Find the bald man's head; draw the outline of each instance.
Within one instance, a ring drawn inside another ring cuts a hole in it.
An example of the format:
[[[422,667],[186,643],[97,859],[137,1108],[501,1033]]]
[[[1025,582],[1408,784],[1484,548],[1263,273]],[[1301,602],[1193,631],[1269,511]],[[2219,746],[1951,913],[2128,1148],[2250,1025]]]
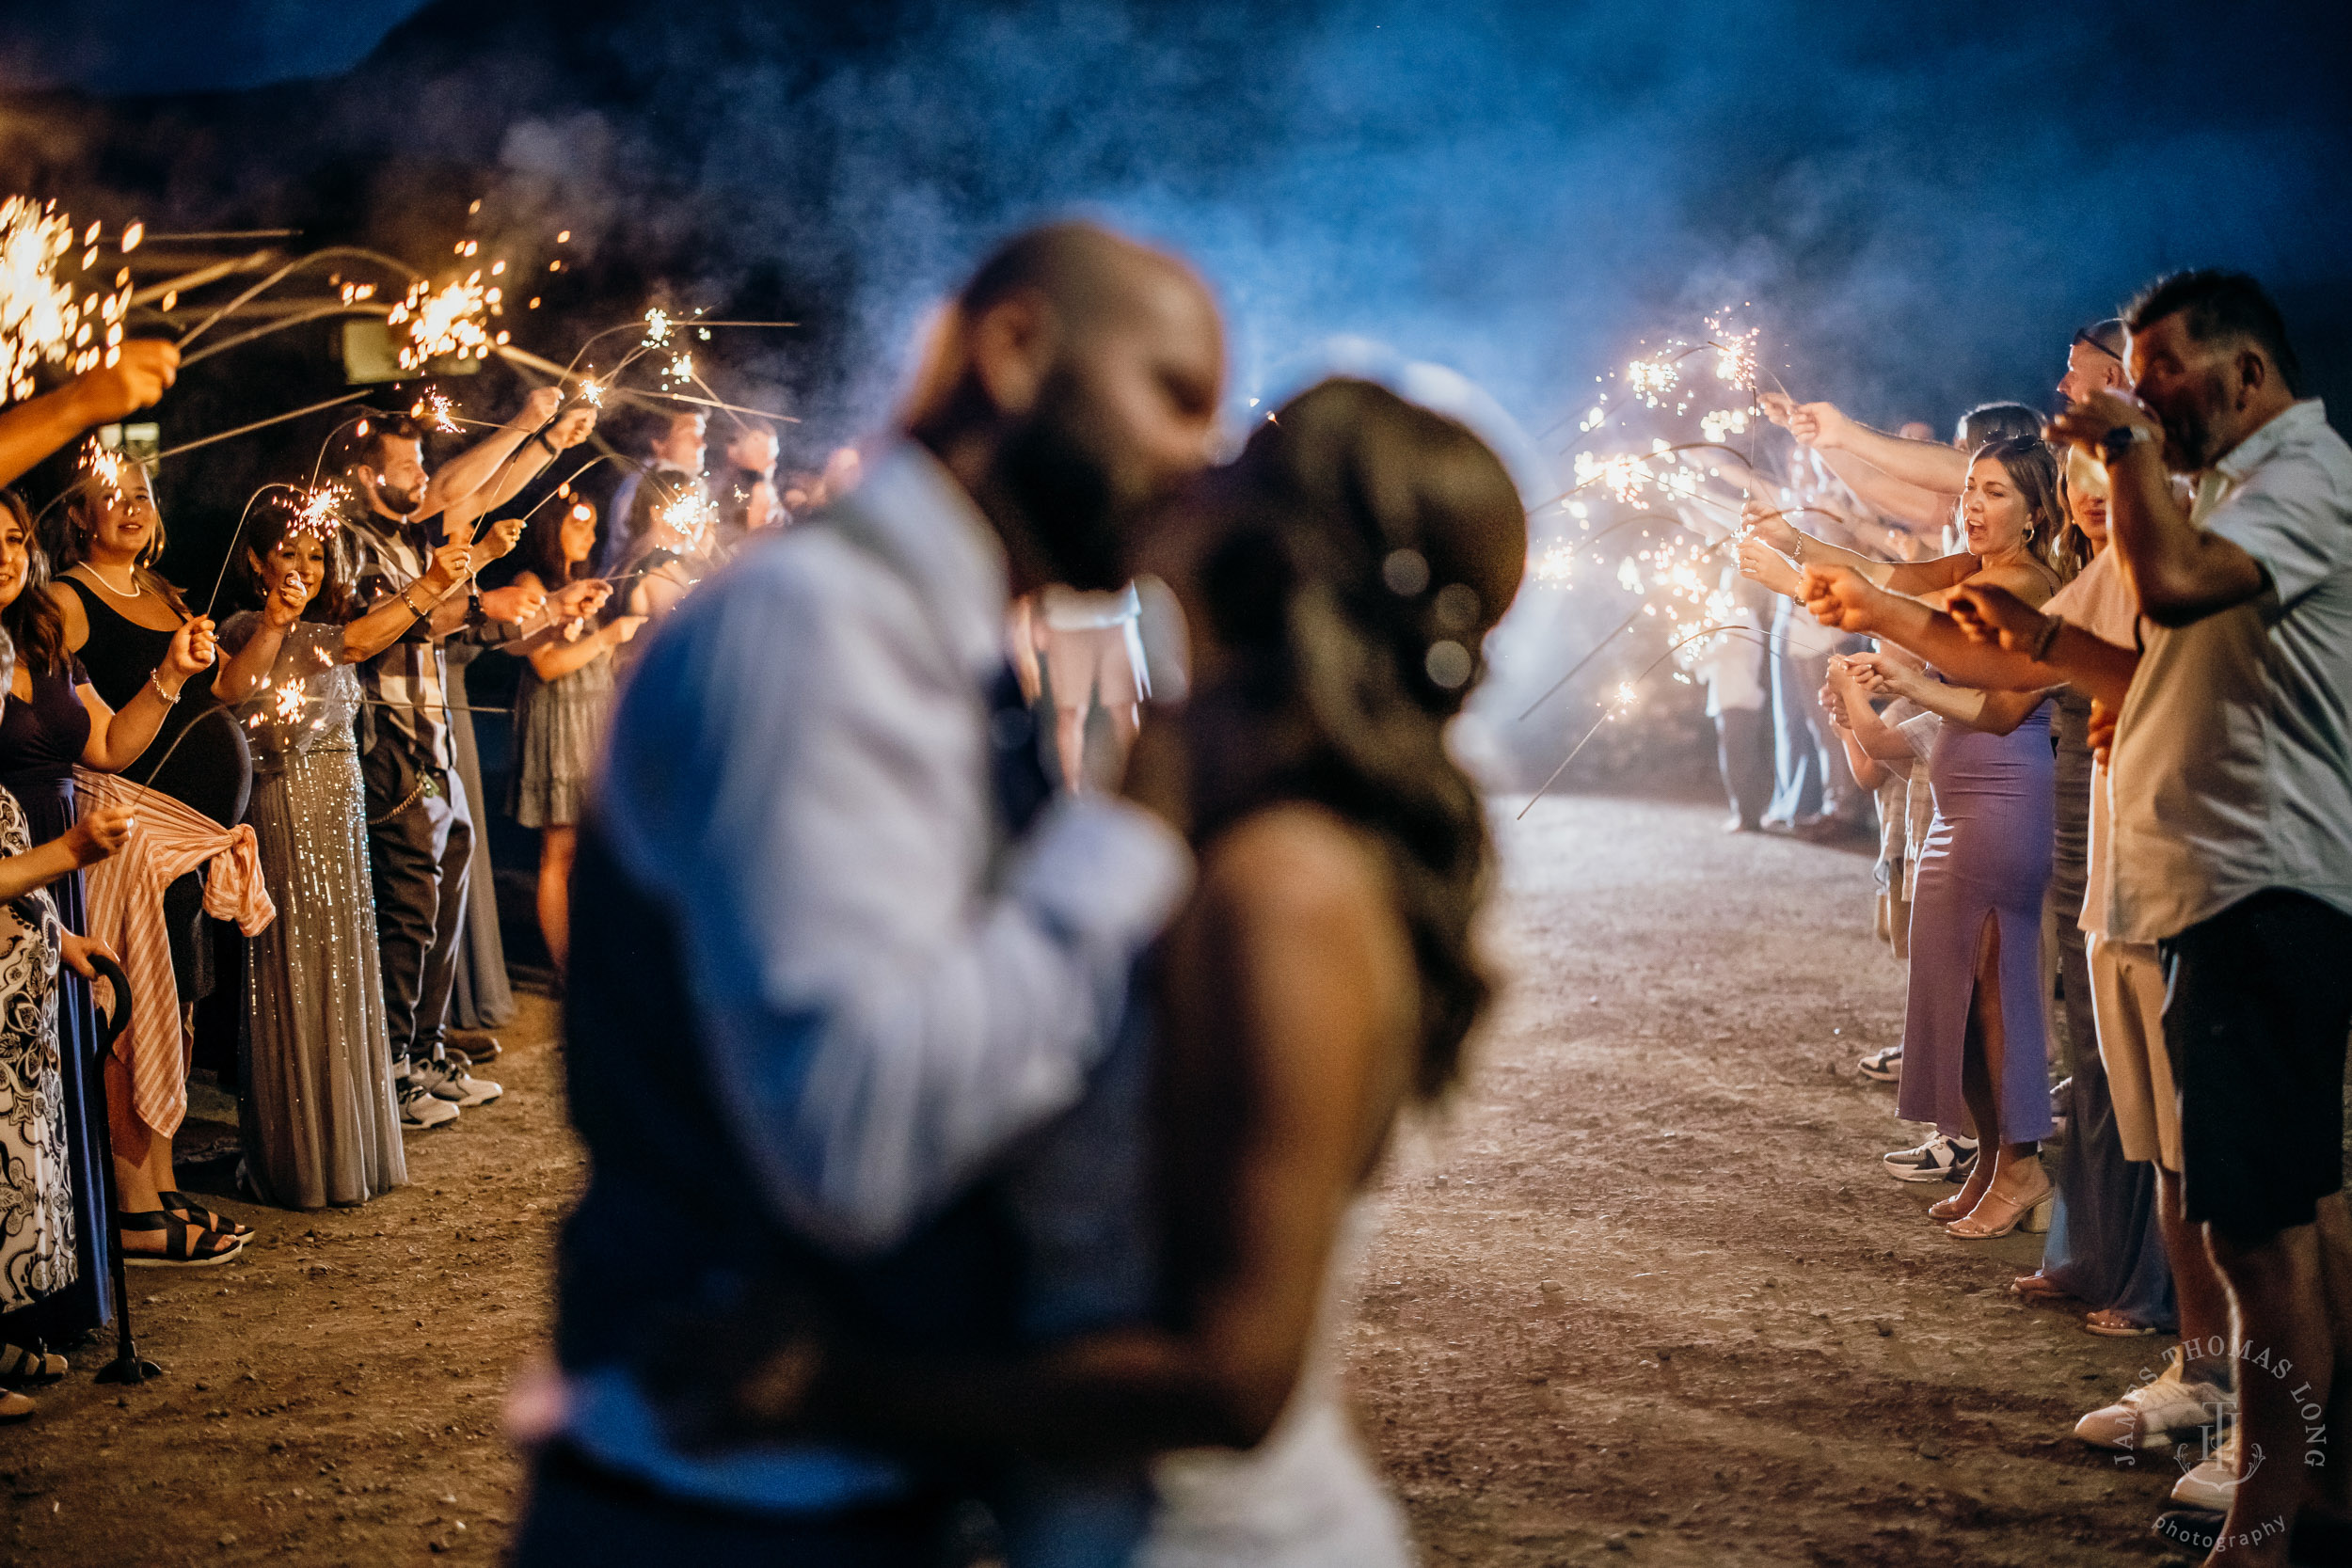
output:
[[[1206,463],[1224,373],[1221,328],[1206,287],[1177,259],[1092,225],[1062,222],[1019,234],[988,258],[942,316],[908,413],[907,427],[954,470],[1006,538],[1017,577],[1105,588],[1124,581],[1130,533],[1167,493]]]

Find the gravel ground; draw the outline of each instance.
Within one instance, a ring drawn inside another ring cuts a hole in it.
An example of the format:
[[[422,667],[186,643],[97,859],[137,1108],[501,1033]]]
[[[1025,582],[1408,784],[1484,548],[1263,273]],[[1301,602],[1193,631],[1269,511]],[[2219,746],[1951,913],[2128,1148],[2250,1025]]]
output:
[[[1347,1359],[1366,1427],[1434,1562],[2101,1563],[2161,1559],[2148,1527],[2176,1469],[2163,1454],[2127,1467],[2066,1437],[2073,1419],[2139,1375],[2154,1342],[2098,1340],[2061,1309],[2023,1307],[2005,1289],[2037,1256],[2038,1241],[1951,1242],[1920,1212],[1940,1191],[1885,1180],[1876,1155],[1905,1141],[1887,1090],[1858,1079],[1851,1059],[1897,1035],[1900,974],[1868,934],[1868,860],[1846,851],[1719,832],[1720,806],[1549,800],[1516,826],[1501,814],[1507,884],[1495,927],[1510,987],[1466,1092],[1399,1150]],[[47,1564],[496,1561],[520,1509],[521,1463],[499,1433],[500,1397],[545,1337],[552,1224],[580,1181],[580,1157],[562,1117],[551,1009],[529,997],[498,1069],[506,1100],[408,1142],[413,1186],[360,1210],[303,1216],[222,1203],[263,1230],[241,1261],[222,1269],[131,1275],[141,1347],[167,1375],[129,1390],[90,1381],[103,1354],[85,1349],[31,1422],[0,1431],[0,1561]]]

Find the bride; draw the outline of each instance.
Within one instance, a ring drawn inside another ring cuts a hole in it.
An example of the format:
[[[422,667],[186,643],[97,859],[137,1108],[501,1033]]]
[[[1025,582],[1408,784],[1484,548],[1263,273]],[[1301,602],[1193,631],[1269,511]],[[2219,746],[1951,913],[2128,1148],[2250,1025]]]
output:
[[[1287,404],[1160,530],[1155,570],[1178,591],[1193,636],[1193,696],[1178,717],[1146,726],[1130,765],[1127,791],[1183,827],[1199,851],[1199,885],[1140,976],[1128,1027],[1084,1104],[1014,1155],[997,1183],[1025,1254],[1019,1320],[1037,1350],[1010,1355],[919,1355],[859,1343],[847,1328],[788,1345],[739,1383],[722,1425],[834,1434],[976,1456],[1014,1565],[1406,1564],[1412,1557],[1401,1513],[1362,1453],[1337,1384],[1333,1343],[1368,1227],[1366,1203],[1400,1112],[1447,1091],[1489,992],[1470,939],[1488,882],[1489,843],[1478,792],[1447,753],[1442,734],[1482,673],[1480,645],[1517,593],[1525,562],[1524,513],[1503,467],[1470,432],[1373,384],[1325,381]]]

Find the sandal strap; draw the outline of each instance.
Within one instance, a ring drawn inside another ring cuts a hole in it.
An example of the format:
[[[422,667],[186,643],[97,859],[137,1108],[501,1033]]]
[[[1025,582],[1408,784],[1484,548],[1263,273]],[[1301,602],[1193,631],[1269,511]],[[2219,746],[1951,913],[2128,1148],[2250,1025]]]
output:
[[[135,1213],[117,1212],[116,1219],[119,1229],[144,1232],[164,1231],[166,1243],[158,1256],[169,1261],[184,1262],[222,1256],[234,1249],[233,1245],[197,1250],[198,1238],[210,1237],[224,1243],[233,1243],[234,1239],[159,1210]]]
[[[213,1212],[178,1192],[159,1192],[158,1196],[167,1212],[178,1211],[185,1214],[191,1222],[216,1233],[227,1235],[248,1235],[252,1233],[250,1227]]]

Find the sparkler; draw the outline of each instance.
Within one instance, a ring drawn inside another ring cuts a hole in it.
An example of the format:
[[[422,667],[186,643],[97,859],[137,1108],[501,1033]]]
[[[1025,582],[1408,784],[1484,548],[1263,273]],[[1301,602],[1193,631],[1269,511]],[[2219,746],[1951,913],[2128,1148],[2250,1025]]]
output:
[[[343,525],[344,506],[349,494],[339,482],[331,481],[305,492],[294,492],[301,499],[292,503],[288,526],[291,531],[325,540],[333,537]]]
[[[483,282],[484,274],[478,268],[464,280],[454,281],[435,292],[422,279],[412,284],[405,297],[387,313],[388,325],[408,325],[407,339],[397,356],[402,368],[414,371],[432,359],[453,356],[461,360],[485,358],[492,347],[506,341],[505,332],[492,333],[486,319],[500,311],[502,289]]]
[[[1604,725],[1630,711],[1638,700],[1638,685],[1686,643],[1703,636],[1724,633],[1750,637],[1761,646],[1768,646],[1767,641],[1751,627],[1735,624],[1706,626],[1678,640],[1632,679],[1620,682],[1599,715],[1561,763],[1534,792],[1514,819],[1522,819]]]
[[[660,525],[681,541],[683,554],[697,554],[705,548],[717,519],[715,506],[693,490],[688,490],[658,508],[655,515]]]
[[[460,426],[452,401],[438,388],[427,389],[410,408],[411,418],[441,434],[456,434]]]
[[[119,358],[131,295],[128,269],[119,270],[111,285],[80,293],[59,277],[77,246],[72,220],[52,203],[38,204],[21,196],[0,200],[0,400],[23,398],[34,389],[33,372],[40,364],[67,362],[75,374]],[[82,239],[79,271],[87,275],[97,266],[99,225],[92,224]],[[143,230],[135,225],[123,234],[121,250],[135,249]]]

